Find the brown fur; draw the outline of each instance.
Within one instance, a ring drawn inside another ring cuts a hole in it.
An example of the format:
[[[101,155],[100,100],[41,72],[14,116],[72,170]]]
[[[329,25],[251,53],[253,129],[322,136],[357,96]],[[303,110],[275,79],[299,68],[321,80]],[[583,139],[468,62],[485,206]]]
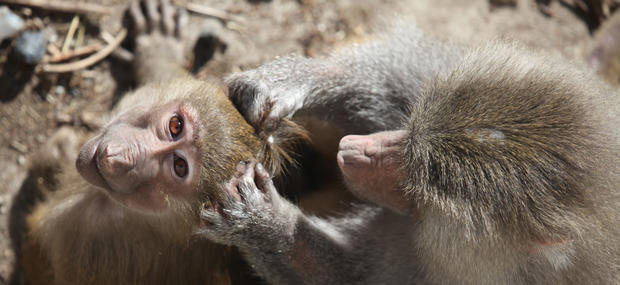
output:
[[[18,260],[11,283],[53,284],[245,284],[258,282],[234,248],[215,244],[195,236],[194,232],[200,224],[198,213],[202,204],[208,200],[228,199],[221,187],[232,176],[239,161],[260,160],[275,176],[281,172],[286,161],[292,160],[286,149],[295,144],[289,137],[302,138],[303,131],[295,125],[273,134],[258,136],[234,107],[223,90],[217,84],[191,79],[184,69],[185,50],[179,35],[184,29],[182,11],[177,12],[174,35],[162,30],[164,18],[142,10],[141,6],[157,6],[156,10],[173,9],[167,1],[144,0],[131,2],[128,13],[136,25],[141,18],[153,29],[138,28],[133,33],[135,43],[134,72],[140,88],[122,98],[110,115],[110,122],[124,112],[139,116],[169,102],[181,102],[197,119],[197,134],[194,138],[200,157],[200,179],[191,199],[178,199],[166,195],[167,210],[160,212],[148,212],[128,207],[115,201],[104,191],[86,182],[75,170],[75,151],[70,155],[36,157],[29,176],[16,198],[11,213],[11,235]]]
[[[164,84],[148,85],[125,97],[113,112],[111,118],[138,105],[156,106],[175,100],[183,100],[199,114],[200,133],[196,139],[202,154],[201,178],[194,201],[168,199],[168,207],[172,210],[162,213],[147,213],[125,207],[110,199],[104,192],[89,184],[77,173],[72,165],[54,166],[55,172],[44,176],[54,180],[48,187],[34,187],[23,191],[35,192],[44,196],[33,203],[31,212],[27,216],[24,235],[15,239],[19,241],[20,261],[29,284],[229,284],[255,282],[235,250],[226,246],[217,245],[192,235],[199,223],[198,214],[201,205],[209,197],[218,200],[227,198],[221,190],[221,185],[232,176],[239,161],[258,159],[275,173],[282,171],[282,164],[291,158],[283,155],[287,144],[277,146],[259,138],[232,105],[223,91],[213,84],[186,78]],[[280,136],[288,136],[280,128],[273,143],[288,141]],[[292,127],[287,130],[303,134]]]

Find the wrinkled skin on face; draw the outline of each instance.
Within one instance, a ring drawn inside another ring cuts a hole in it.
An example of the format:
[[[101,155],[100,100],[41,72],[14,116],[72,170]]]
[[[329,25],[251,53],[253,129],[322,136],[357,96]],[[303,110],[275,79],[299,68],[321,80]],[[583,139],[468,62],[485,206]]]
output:
[[[193,203],[202,201],[207,194],[221,200],[222,195],[218,189],[235,170],[236,163],[241,160],[252,160],[258,149],[259,143],[250,126],[246,123],[221,90],[194,80],[178,80],[164,86],[154,85],[145,87],[123,100],[107,125],[81,148],[76,164],[79,173],[90,183],[105,191],[111,198],[130,208],[159,212],[165,210],[171,201],[189,202]]]
[[[404,143],[407,137],[407,130],[381,132],[368,135],[351,135],[343,137],[340,142],[337,157],[337,161],[349,189],[361,198],[402,213],[409,213],[412,208],[404,195],[402,184],[403,178],[401,157]]]
[[[157,209],[164,207],[167,195],[173,195],[177,197],[189,197],[198,183],[199,171],[198,149],[194,140],[196,132],[196,114],[192,108],[176,102],[171,102],[149,111],[143,106],[122,113],[105,128],[102,133],[91,139],[82,147],[76,164],[80,174],[91,183],[108,191],[112,197],[130,206],[138,208]],[[170,127],[172,118],[179,118],[183,128],[175,135]],[[176,170],[182,165],[187,170]]]

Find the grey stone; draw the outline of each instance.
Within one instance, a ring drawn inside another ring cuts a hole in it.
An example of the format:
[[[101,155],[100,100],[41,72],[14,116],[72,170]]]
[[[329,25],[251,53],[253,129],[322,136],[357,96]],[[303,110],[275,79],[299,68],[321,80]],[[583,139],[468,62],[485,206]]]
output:
[[[19,55],[22,60],[27,63],[33,65],[38,63],[43,57],[45,53],[47,41],[44,32],[40,31],[25,31],[18,37],[15,48],[15,52]]]
[[[0,9],[0,41],[13,36],[24,27],[24,21],[20,17],[5,6],[1,6]]]

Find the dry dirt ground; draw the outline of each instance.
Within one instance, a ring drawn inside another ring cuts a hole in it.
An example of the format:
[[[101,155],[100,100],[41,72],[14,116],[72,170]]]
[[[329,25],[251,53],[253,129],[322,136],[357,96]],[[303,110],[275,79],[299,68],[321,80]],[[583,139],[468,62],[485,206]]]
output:
[[[403,17],[415,23],[432,36],[452,41],[467,43],[487,42],[494,39],[515,39],[530,47],[552,53],[559,53],[572,60],[583,61],[584,55],[592,46],[594,32],[571,6],[564,1],[552,1],[548,9],[552,16],[543,15],[533,0],[520,0],[516,6],[494,7],[486,0],[387,0],[383,1],[361,0],[274,0],[270,1],[250,0],[191,0],[197,3],[227,12],[243,19],[243,21],[223,21],[191,12],[191,23],[186,32],[189,49],[200,32],[217,36],[221,43],[215,46],[214,56],[199,70],[199,77],[222,78],[225,74],[254,67],[279,55],[295,53],[311,56],[320,56],[345,45],[370,39],[375,28],[394,18]],[[109,57],[89,68],[65,74],[28,73],[4,63],[13,43],[9,40],[0,45],[0,284],[4,283],[10,271],[13,255],[10,249],[6,223],[12,197],[19,188],[25,176],[29,158],[59,127],[68,126],[85,133],[96,129],[100,124],[100,120],[124,92],[132,88],[130,66],[116,57]],[[32,21],[35,27],[45,28],[51,41],[60,47],[74,15],[15,5],[9,5],[13,11]],[[127,2],[120,0],[87,0],[114,8],[115,12],[106,16],[90,15],[81,17],[81,22],[86,28],[86,43],[101,42],[101,33],[106,32],[115,35],[122,25],[122,16]],[[175,4],[182,5],[187,2],[176,0]]]

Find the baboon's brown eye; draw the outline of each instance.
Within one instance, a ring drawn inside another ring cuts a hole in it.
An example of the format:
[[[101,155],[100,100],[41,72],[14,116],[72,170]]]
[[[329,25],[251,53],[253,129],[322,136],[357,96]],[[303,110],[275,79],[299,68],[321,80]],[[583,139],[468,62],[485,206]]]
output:
[[[175,115],[170,119],[169,124],[169,130],[172,137],[175,138],[179,135],[180,135],[183,130],[183,122],[182,118],[177,115]]]
[[[186,161],[180,157],[179,157],[176,155],[174,155],[174,171],[177,176],[182,177],[186,176],[188,171],[188,166]]]

